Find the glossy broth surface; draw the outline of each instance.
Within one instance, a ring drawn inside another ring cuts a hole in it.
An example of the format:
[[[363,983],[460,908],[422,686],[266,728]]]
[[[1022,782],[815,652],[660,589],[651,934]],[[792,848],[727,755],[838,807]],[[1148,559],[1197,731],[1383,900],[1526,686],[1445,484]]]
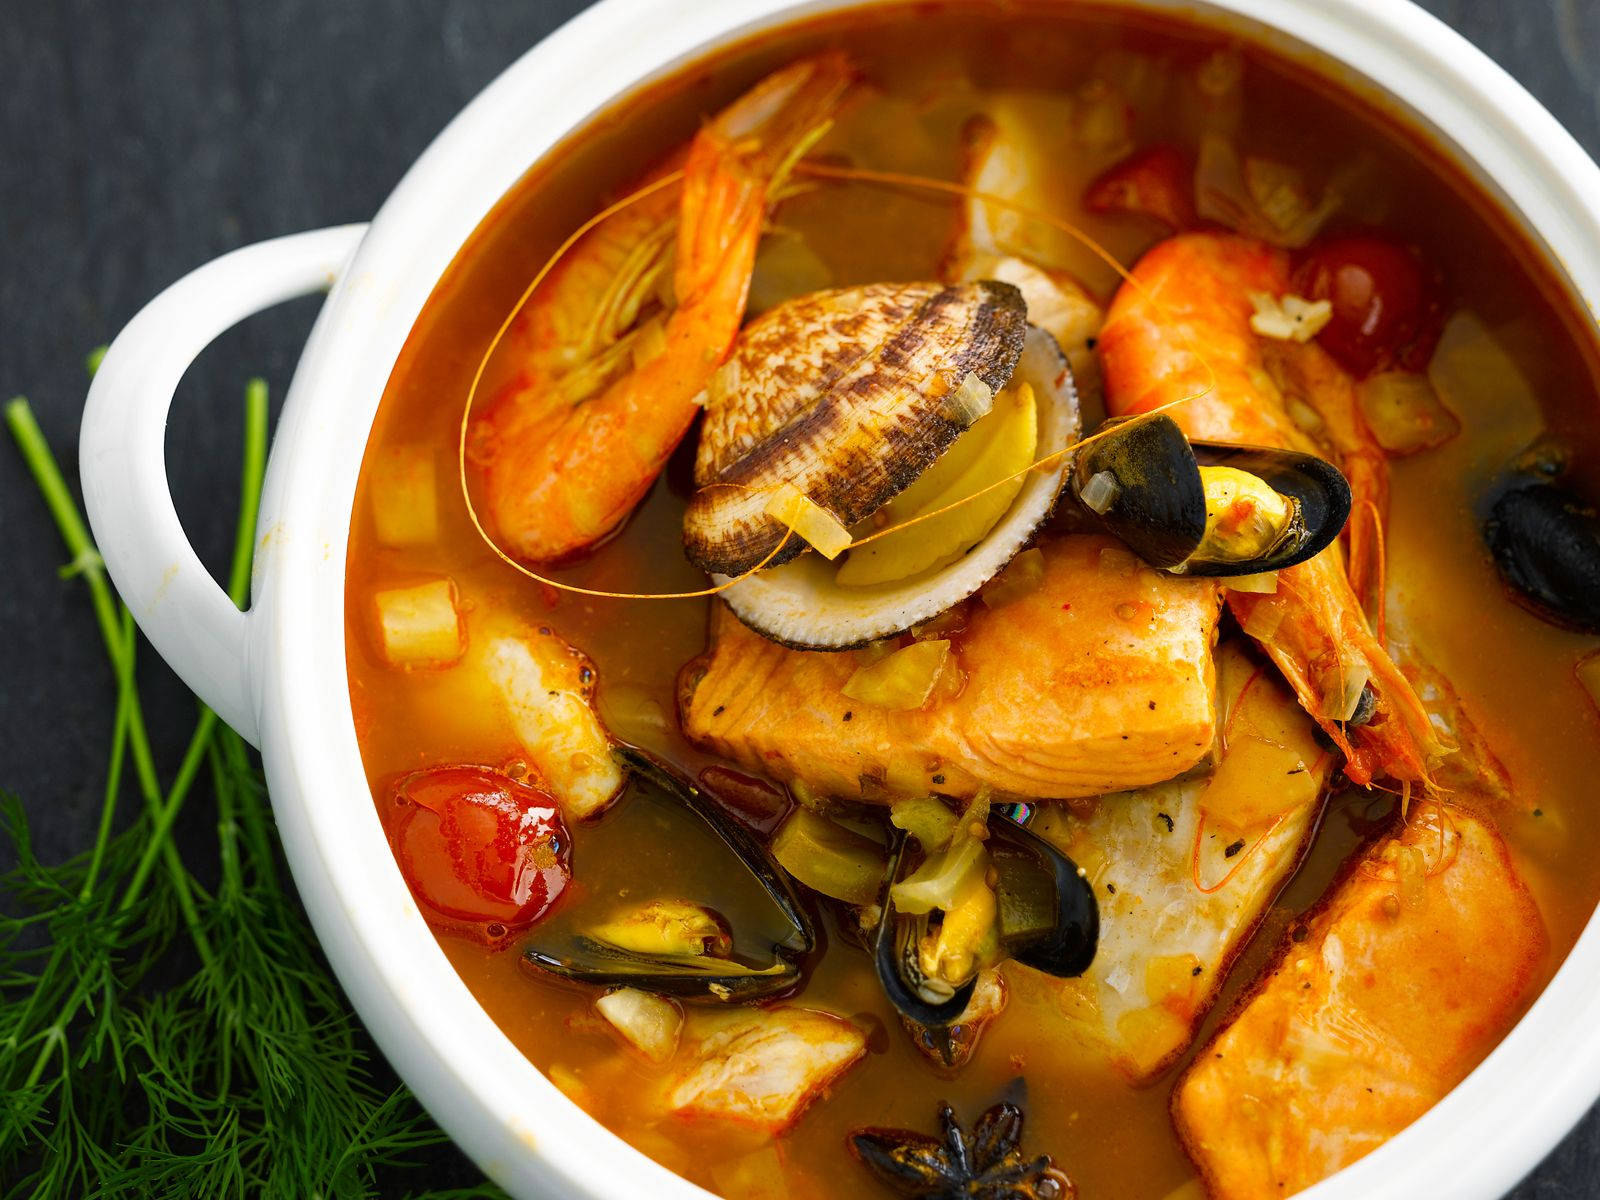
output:
[[[1600,766],[1600,725],[1573,668],[1597,641],[1544,625],[1507,599],[1478,538],[1473,506],[1500,467],[1547,427],[1573,447],[1586,471],[1595,464],[1597,369],[1591,327],[1492,203],[1398,123],[1258,46],[1206,29],[1088,8],[982,4],[867,9],[739,45],[611,110],[529,172],[463,251],[419,319],[392,376],[369,442],[367,465],[394,447],[429,447],[439,470],[442,531],[430,544],[397,551],[376,540],[366,469],[352,524],[347,587],[348,665],[353,706],[370,783],[380,797],[404,774],[443,762],[508,763],[519,754],[512,730],[451,671],[394,672],[375,653],[372,593],[447,574],[465,603],[469,638],[492,618],[549,626],[585,651],[598,669],[600,713],[616,734],[695,771],[712,761],[681,739],[676,727],[675,674],[704,648],[708,601],[602,601],[540,587],[498,560],[473,531],[454,485],[455,442],[469,383],[490,338],[533,273],[570,231],[691,134],[701,119],[772,68],[824,44],[846,47],[872,85],[817,150],[881,169],[957,178],[967,122],[1000,92],[1072,113],[1113,87],[1131,105],[1134,146],[1196,137],[1183,85],[1219,47],[1241,44],[1246,68],[1241,141],[1344,189],[1339,224],[1376,227],[1415,246],[1445,273],[1451,307],[1474,314],[1483,332],[1476,388],[1452,398],[1465,432],[1441,449],[1393,462],[1388,584],[1395,607],[1426,616],[1409,630],[1419,649],[1449,678],[1512,774],[1517,811],[1496,815],[1550,928],[1552,972],[1600,898],[1600,858],[1587,848]],[[868,1056],[772,1151],[757,1134],[660,1118],[646,1104],[652,1072],[625,1055],[592,1014],[591,994],[532,975],[516,952],[441,933],[443,950],[485,1008],[524,1053],[615,1132],[686,1177],[727,1195],[821,1197],[859,1193],[871,1185],[844,1149],[846,1133],[865,1124],[932,1130],[936,1101],[948,1098],[965,1118],[1025,1085],[1028,1150],[1051,1152],[1088,1199],[1159,1200],[1200,1194],[1167,1118],[1168,1095],[1181,1063],[1150,1087],[1132,1088],[1098,1057],[1050,1036],[1051,999],[1012,971],[1011,1004],[958,1077],[941,1076],[911,1046],[878,989],[867,959],[827,929],[828,944],[799,1000],[855,1018],[872,1031]],[[786,202],[777,221],[817,252],[835,285],[937,276],[955,215],[948,196],[832,183]],[[647,798],[630,797],[595,825],[574,827],[575,900],[644,880],[654,889],[705,887],[704,833]],[[600,589],[652,593],[705,586],[677,548],[687,469],[682,452],[619,537],[561,576]],[[1335,797],[1310,857],[1240,959],[1200,1041],[1262,964],[1294,912],[1313,904],[1386,798],[1350,793]],[[1102,161],[1063,166],[1060,209],[1126,265],[1161,236],[1149,222],[1088,215],[1077,198]],[[1117,274],[1069,237],[1043,230],[1039,249],[1107,299]]]

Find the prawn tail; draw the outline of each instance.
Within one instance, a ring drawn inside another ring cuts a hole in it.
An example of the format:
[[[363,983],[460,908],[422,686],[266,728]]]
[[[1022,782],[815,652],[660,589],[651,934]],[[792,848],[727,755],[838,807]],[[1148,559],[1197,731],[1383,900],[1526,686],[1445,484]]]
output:
[[[831,51],[799,62],[769,76],[703,127],[692,143],[684,170],[674,285],[680,307],[687,307],[719,290],[719,284],[741,280],[746,291],[761,225],[772,198],[798,160],[826,131],[854,72],[845,54]],[[743,312],[742,293],[732,306]]]

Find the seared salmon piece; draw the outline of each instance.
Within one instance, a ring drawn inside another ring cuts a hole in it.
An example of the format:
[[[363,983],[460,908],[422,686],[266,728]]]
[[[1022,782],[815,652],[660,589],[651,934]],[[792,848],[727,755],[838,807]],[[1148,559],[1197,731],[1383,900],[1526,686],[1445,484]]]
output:
[[[1136,1083],[1152,1080],[1188,1048],[1236,956],[1305,855],[1338,762],[1316,739],[1316,727],[1272,667],[1230,642],[1218,648],[1219,704],[1223,714],[1217,765],[1211,774],[1103,797],[1087,811],[1055,806],[1038,813],[1033,828],[1069,854],[1087,873],[1099,905],[1100,936],[1093,964],[1079,979],[1034,978],[1035,986],[1049,994],[1065,1028],[1051,1035],[1100,1048],[1118,1070]]]
[[[873,801],[934,792],[965,798],[983,787],[1038,798],[1081,797],[1149,785],[1181,774],[1199,762],[1212,745],[1216,725],[1212,655],[1221,601],[1214,581],[1171,576],[1146,567],[1120,544],[1102,537],[1070,536],[1045,541],[1043,577],[1037,586],[993,609],[977,601],[951,647],[963,681],[959,691],[940,689],[924,708],[900,712],[849,698],[842,691],[861,661],[853,654],[784,649],[744,628],[723,605],[714,610],[710,650],[687,666],[680,678],[680,716],[685,733],[705,749],[786,782],[801,782],[824,794]]]
[[[1494,828],[1462,808],[1428,801],[1413,808],[1407,825],[1364,852],[1307,923],[1288,940],[1277,964],[1180,1081],[1172,1105],[1177,1130],[1216,1200],[1291,1196],[1370,1152],[1443,1098],[1503,1035],[1521,1009],[1548,944],[1539,912]]]

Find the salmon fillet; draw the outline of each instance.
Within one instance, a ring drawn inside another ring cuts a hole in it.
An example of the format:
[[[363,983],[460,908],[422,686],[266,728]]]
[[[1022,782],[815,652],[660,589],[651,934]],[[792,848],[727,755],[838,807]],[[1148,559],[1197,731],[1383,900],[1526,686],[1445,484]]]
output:
[[[1078,797],[1145,786],[1182,774],[1202,758],[1212,744],[1216,726],[1212,656],[1221,601],[1213,581],[1171,576],[1146,567],[1120,544],[1102,537],[1069,536],[1043,542],[1044,572],[1038,587],[992,610],[977,602],[952,647],[966,682],[959,692],[915,711],[892,711],[843,696],[842,689],[860,662],[853,654],[788,650],[748,630],[721,604],[713,613],[710,651],[687,666],[680,678],[680,717],[685,734],[709,751],[786,782],[801,782],[824,794],[873,801],[934,792],[965,798],[983,787],[1038,799]]]
[[[1496,831],[1460,807],[1429,803],[1413,809],[1408,825],[1365,851],[1307,924],[1287,941],[1281,958],[1227,1026],[1198,1057],[1175,1091],[1173,1111],[1179,1134],[1216,1200],[1291,1196],[1370,1152],[1437,1102],[1475,1066],[1517,1016],[1548,943],[1539,913]]]

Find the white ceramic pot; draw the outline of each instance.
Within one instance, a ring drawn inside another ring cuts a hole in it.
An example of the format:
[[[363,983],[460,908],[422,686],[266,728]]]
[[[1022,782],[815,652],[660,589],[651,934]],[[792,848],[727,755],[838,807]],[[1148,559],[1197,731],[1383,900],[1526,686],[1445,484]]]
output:
[[[568,1101],[500,1034],[441,953],[394,863],[363,774],[346,685],[343,596],[346,541],[360,462],[381,393],[413,322],[456,251],[526,167],[613,98],[738,35],[845,4],[838,0],[605,0],[529,51],[456,118],[408,173],[371,225],[324,230],[262,243],[224,256],[178,282],[135,317],[106,355],[89,395],[80,450],[90,520],[113,579],[151,642],[204,700],[262,750],[275,813],[296,882],[327,954],[357,1010],[396,1069],[463,1149],[514,1196],[707,1196],[629,1147]],[[1332,58],[1361,90],[1382,95],[1437,135],[1543,241],[1592,312],[1600,306],[1600,170],[1542,107],[1502,70],[1444,25],[1402,0],[1139,0],[1148,6],[1207,11],[1261,26],[1269,43],[1293,55]],[[1512,1187],[1600,1095],[1600,926],[1592,921],[1553,982],[1515,1030],[1451,1096],[1383,1148],[1305,1194],[1308,1200],[1493,1199]],[[189,547],[172,507],[163,460],[164,421],[179,376],[211,338],[274,302],[331,287],[288,394],[265,482],[251,611],[236,612]]]

